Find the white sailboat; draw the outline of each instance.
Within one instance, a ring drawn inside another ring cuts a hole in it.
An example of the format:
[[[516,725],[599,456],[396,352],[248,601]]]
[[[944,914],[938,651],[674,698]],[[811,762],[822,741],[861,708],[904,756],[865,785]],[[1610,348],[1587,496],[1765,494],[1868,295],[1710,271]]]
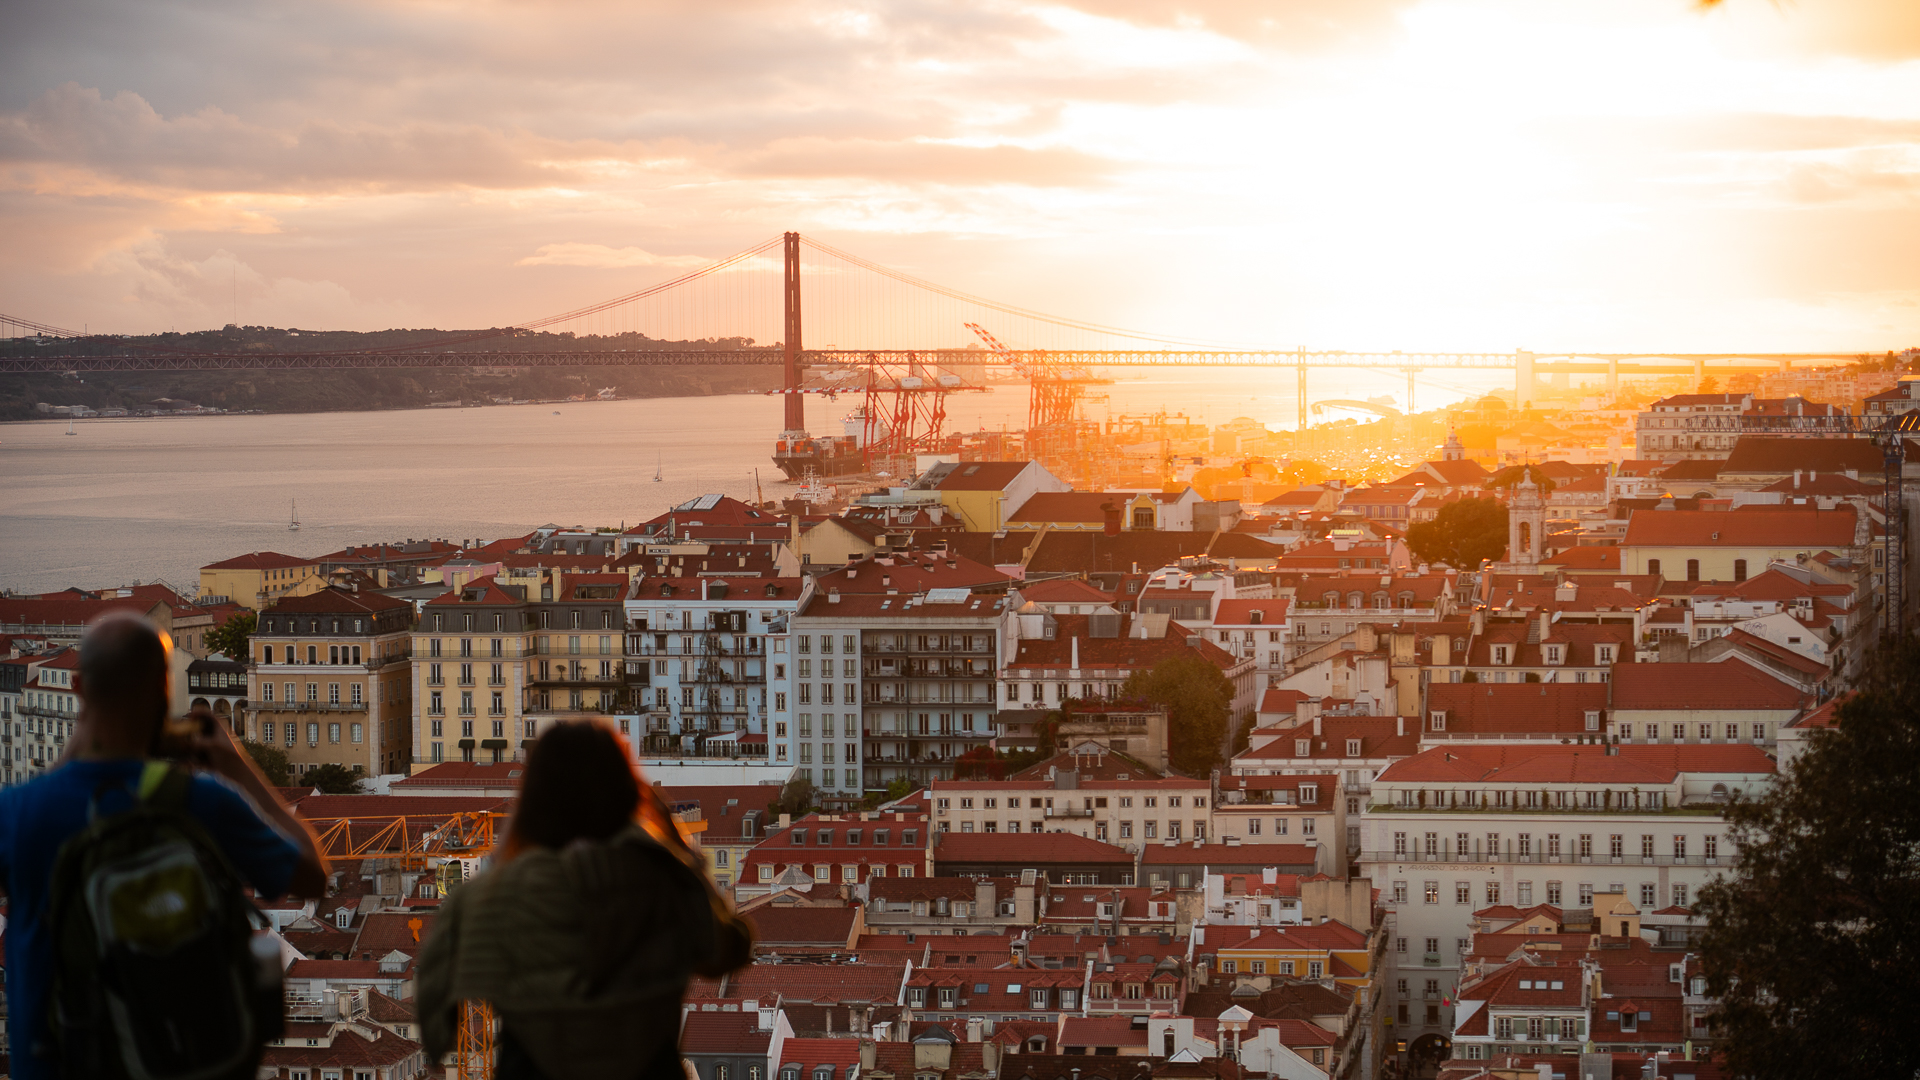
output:
[[[300,524],[297,511],[297,500],[292,500],[291,507],[289,531],[297,531],[300,529]]]
[[[70,418],[68,430],[64,433],[69,436],[73,436],[77,434],[74,427],[74,421]]]
[[[663,482],[663,477],[661,457],[657,454],[656,469],[656,473],[653,478],[653,482]]]

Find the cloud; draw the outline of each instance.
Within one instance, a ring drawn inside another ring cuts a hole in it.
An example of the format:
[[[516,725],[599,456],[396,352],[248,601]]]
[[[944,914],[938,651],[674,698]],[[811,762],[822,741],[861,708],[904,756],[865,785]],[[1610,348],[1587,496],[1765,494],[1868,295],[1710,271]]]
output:
[[[602,269],[657,266],[683,268],[695,268],[711,264],[712,259],[699,256],[660,256],[637,247],[614,248],[599,244],[568,242],[542,245],[535,254],[518,260],[515,265],[525,266],[540,265],[588,267]]]
[[[127,181],[194,190],[322,194],[354,189],[433,190],[456,186],[519,188],[565,183],[580,178],[579,170],[551,160],[552,141],[470,125],[409,124],[386,126],[314,120],[285,131],[254,124],[212,106],[178,118],[164,116],[136,92],[122,91],[107,99],[99,90],[69,82],[46,92],[25,109],[0,116],[0,163],[78,166]]]
[[[1008,184],[1047,187],[1088,185],[1102,181],[1120,168],[1120,163],[1070,148],[1028,148],[1011,145],[974,146],[940,142],[802,138],[777,140],[762,150],[727,161],[728,170],[742,176],[799,178],[858,178],[895,184],[968,186]]]

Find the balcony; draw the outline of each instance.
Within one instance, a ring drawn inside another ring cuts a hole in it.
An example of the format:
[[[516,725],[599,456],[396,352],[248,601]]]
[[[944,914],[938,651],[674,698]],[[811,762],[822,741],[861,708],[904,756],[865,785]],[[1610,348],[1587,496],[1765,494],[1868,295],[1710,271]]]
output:
[[[1361,851],[1356,858],[1363,863],[1390,863],[1432,865],[1446,865],[1479,864],[1576,866],[1593,862],[1576,856],[1539,854],[1519,855],[1509,852],[1492,853],[1476,852],[1464,854],[1441,853],[1424,855],[1414,854],[1396,854],[1385,851]],[[1737,855],[1723,854],[1712,857],[1692,855],[1684,856],[1638,856],[1622,860],[1623,865],[1706,867],[1730,867],[1738,864]]]
[[[1075,808],[1071,807],[1055,808],[1048,807],[1045,811],[1045,817],[1050,819],[1057,818],[1091,818],[1095,816],[1095,811],[1088,808]]]

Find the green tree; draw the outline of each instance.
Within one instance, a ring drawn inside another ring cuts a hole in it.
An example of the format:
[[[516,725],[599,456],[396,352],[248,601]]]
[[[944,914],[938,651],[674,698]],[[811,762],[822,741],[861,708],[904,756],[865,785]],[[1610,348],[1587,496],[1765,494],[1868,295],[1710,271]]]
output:
[[[1256,714],[1249,712],[1237,726],[1232,752],[1236,756],[1247,751],[1250,747],[1251,735],[1257,725],[1258,719]]]
[[[257,614],[247,611],[232,616],[222,625],[206,632],[202,637],[209,652],[219,652],[231,660],[245,662],[250,659],[250,639],[257,627]]]
[[[780,814],[788,814],[795,818],[803,816],[814,808],[816,792],[810,781],[796,777],[783,786],[779,795],[767,804],[768,815],[777,821]]]
[[[289,763],[286,754],[278,748],[250,740],[243,740],[242,745],[261,771],[270,786],[281,787],[290,786],[289,777]]]
[[[1762,798],[1734,801],[1727,813],[1739,859],[1737,872],[1700,890],[1696,911],[1708,924],[1700,949],[1710,994],[1721,1002],[1713,1018],[1731,1075],[1760,1078],[1824,1075],[1915,1076],[1920,1070],[1920,1042],[1911,1038],[1913,1018],[1920,1009],[1920,759],[1920,644],[1908,636],[1871,656],[1858,692],[1839,705],[1834,728],[1811,731],[1806,749]]]
[[[350,769],[337,763],[325,763],[307,771],[300,778],[301,785],[313,787],[326,794],[355,794],[360,792],[360,777]]]
[[[1508,517],[1506,507],[1494,499],[1461,499],[1443,506],[1433,520],[1410,525],[1406,540],[1417,559],[1430,563],[1444,562],[1457,569],[1477,570],[1483,560],[1500,558],[1507,546]]]
[[[1123,697],[1144,699],[1169,708],[1169,759],[1174,771],[1201,778],[1221,763],[1233,696],[1233,686],[1215,665],[1195,655],[1176,655],[1161,661],[1148,670],[1133,672],[1122,688]]]
[[[908,779],[901,777],[888,782],[884,791],[870,792],[863,797],[863,808],[873,810],[884,804],[894,802],[911,794],[916,788]]]

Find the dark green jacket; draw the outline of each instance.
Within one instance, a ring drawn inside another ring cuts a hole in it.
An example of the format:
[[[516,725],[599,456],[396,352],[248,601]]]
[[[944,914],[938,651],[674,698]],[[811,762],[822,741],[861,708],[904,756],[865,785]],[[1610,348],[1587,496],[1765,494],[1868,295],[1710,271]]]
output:
[[[419,958],[416,994],[425,1050],[435,1062],[455,1046],[462,1000],[488,1001],[549,1080],[632,1080],[643,1077],[682,1078],[677,1045],[682,994],[691,974],[720,975],[748,962],[752,937],[691,856],[667,848],[636,826],[604,842],[578,842],[563,850],[534,848],[464,884],[442,905]]]

